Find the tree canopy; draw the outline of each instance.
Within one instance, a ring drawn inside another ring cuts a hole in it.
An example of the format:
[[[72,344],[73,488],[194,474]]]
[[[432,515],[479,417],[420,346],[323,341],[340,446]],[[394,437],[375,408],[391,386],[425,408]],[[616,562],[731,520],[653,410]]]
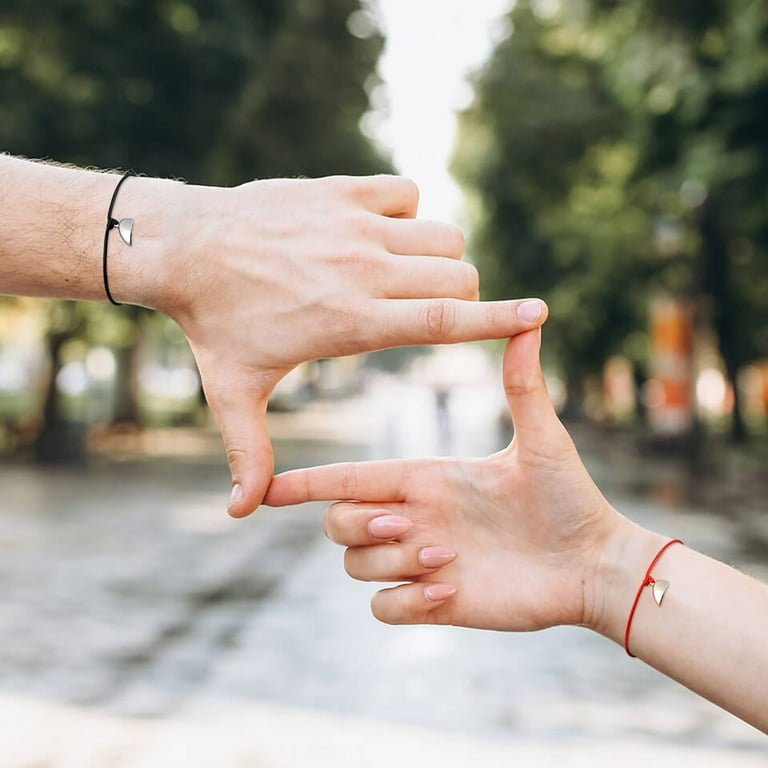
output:
[[[368,91],[383,41],[372,23],[356,36],[349,31],[348,20],[355,14],[365,14],[358,0],[267,0],[255,4],[246,0],[130,0],[63,0],[53,4],[36,0],[7,0],[0,10],[0,146],[4,151],[104,167],[131,167],[149,174],[187,177],[199,183],[236,183],[263,176],[338,172],[361,173],[381,170],[388,166],[361,134],[357,123],[368,108]]]
[[[694,298],[700,321],[712,323],[729,378],[735,383],[739,370],[752,360],[768,357],[768,70],[768,6],[752,0],[572,0],[519,0],[506,19],[508,33],[475,79],[476,101],[462,116],[455,170],[470,194],[477,197],[479,213],[472,244],[488,296],[541,294],[552,306],[548,345],[571,383],[599,371],[610,354],[623,353],[641,366],[645,359],[643,337],[649,295],[661,290]]]
[[[86,166],[129,169],[150,175],[174,177],[202,184],[234,185],[260,177],[373,173],[391,170],[389,162],[360,131],[360,121],[369,108],[368,94],[377,83],[376,66],[384,41],[369,10],[358,0],[116,0],[108,2],[100,0],[5,0],[0,7],[0,151]],[[48,340],[54,376],[61,351],[73,337],[129,350],[136,342],[142,311],[132,307],[116,311],[99,304],[50,302]],[[58,418],[52,377],[45,416],[48,423]]]

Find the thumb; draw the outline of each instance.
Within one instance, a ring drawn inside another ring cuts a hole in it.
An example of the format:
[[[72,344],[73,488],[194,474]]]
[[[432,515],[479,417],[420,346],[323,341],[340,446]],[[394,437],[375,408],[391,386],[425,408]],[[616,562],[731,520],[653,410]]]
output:
[[[273,451],[267,427],[266,412],[269,393],[259,394],[247,389],[241,389],[227,386],[224,392],[216,389],[207,398],[221,430],[232,478],[232,488],[227,510],[232,517],[241,518],[251,514],[261,503],[271,480],[274,469]]]
[[[539,359],[539,353],[541,341],[541,328],[514,336],[508,341],[503,358],[503,383],[516,438],[520,440],[533,439],[540,441],[546,438],[554,423],[560,425],[547,390]]]
[[[222,417],[220,422],[228,461],[232,475],[232,489],[227,511],[233,517],[240,518],[249,515],[261,504],[271,481],[274,470],[273,451],[266,421],[266,402],[251,409],[241,407],[233,414],[228,413]]]

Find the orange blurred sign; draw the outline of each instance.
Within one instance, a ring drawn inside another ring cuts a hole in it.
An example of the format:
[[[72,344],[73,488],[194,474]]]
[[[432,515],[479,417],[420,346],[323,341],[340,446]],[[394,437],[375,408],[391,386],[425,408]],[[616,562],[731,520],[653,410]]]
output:
[[[687,431],[692,426],[694,415],[694,313],[690,302],[680,298],[664,297],[653,300],[650,310],[650,337],[652,353],[651,368],[653,381],[648,389],[653,391],[653,396],[647,403],[651,425],[659,432],[680,433]]]

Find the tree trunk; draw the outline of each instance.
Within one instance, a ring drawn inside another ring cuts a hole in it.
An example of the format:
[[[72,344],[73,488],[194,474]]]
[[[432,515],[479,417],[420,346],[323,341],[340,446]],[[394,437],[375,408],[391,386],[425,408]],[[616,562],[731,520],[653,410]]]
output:
[[[65,464],[81,464],[86,460],[86,432],[84,424],[66,419],[61,412],[59,395],[57,385],[57,377],[62,368],[61,351],[71,334],[64,332],[50,332],[47,337],[48,351],[50,363],[43,414],[43,424],[35,442],[35,458],[42,463]]]
[[[114,387],[115,398],[112,424],[132,427],[140,425],[140,417],[138,397],[140,354],[141,339],[143,338],[145,313],[138,307],[126,307],[124,310],[132,322],[132,331],[128,345],[114,349],[116,364]]]
[[[712,300],[712,320],[718,341],[718,347],[726,369],[726,374],[733,391],[733,406],[730,435],[733,442],[744,443],[748,437],[742,411],[742,401],[738,389],[738,375],[744,362],[740,330],[740,307],[733,284],[728,249],[728,238],[716,202],[710,198],[700,209],[699,227],[702,238],[702,289]]]

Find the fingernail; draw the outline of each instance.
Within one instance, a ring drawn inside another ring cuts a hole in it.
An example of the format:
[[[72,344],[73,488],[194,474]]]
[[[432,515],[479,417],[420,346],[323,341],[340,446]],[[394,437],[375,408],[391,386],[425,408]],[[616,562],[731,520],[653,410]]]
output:
[[[243,490],[240,484],[235,484],[232,488],[228,506],[230,508],[238,503],[243,499],[244,495]]]
[[[406,532],[412,527],[413,523],[406,518],[387,514],[372,519],[368,524],[368,532],[373,538],[390,539]]]
[[[517,312],[519,319],[528,324],[534,324],[538,322],[542,315],[543,309],[543,305],[541,301],[537,300],[528,300],[520,304],[517,309]]]
[[[430,584],[424,587],[424,595],[427,600],[434,601],[442,601],[447,599],[454,595],[457,591],[455,587],[445,584]]]
[[[456,552],[446,548],[434,546],[421,549],[418,555],[418,560],[421,566],[427,568],[437,568],[445,565],[453,561],[457,556]]]

